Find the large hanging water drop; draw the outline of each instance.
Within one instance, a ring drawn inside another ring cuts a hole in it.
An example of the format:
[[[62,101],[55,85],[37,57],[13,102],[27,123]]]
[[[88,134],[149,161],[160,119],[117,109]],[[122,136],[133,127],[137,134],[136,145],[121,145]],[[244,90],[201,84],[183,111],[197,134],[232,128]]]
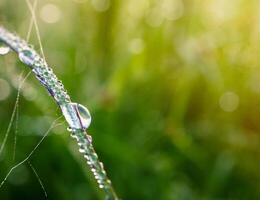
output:
[[[91,116],[89,110],[87,108],[80,104],[77,104],[77,108],[80,116],[81,123],[84,129],[86,129],[90,126],[91,120]]]
[[[24,49],[20,51],[19,54],[19,58],[21,61],[22,62],[27,65],[32,66],[34,62],[35,58],[35,54],[29,49]]]
[[[9,47],[4,44],[2,43],[4,42],[0,42],[0,55],[5,55],[9,53],[10,51],[10,47]]]
[[[61,105],[61,109],[64,116],[71,130],[76,129],[84,129],[84,130],[88,128],[91,122],[91,117],[90,113],[87,108],[80,104],[76,103],[71,103],[67,104]]]

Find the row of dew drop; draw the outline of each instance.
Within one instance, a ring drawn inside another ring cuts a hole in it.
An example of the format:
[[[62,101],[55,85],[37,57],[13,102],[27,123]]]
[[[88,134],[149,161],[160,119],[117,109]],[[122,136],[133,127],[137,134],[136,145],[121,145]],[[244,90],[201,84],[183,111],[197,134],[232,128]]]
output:
[[[65,106],[61,105],[61,108],[65,118],[69,125],[69,126],[72,130],[75,129],[86,129],[90,126],[91,120],[91,116],[89,110],[84,106],[80,104],[71,102]],[[33,66],[35,59],[33,55],[33,52],[28,49],[22,49],[18,54],[20,61],[29,66]],[[0,42],[0,55],[5,55],[11,52],[11,48],[7,46],[4,42]],[[75,112],[79,114],[77,116],[79,120],[76,120],[71,117],[71,110],[67,110],[71,108],[75,110]]]

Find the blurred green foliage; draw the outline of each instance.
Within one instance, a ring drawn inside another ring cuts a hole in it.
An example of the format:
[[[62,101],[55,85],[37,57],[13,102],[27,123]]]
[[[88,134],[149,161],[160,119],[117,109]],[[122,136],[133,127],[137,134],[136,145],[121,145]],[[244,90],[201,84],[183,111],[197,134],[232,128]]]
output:
[[[95,147],[119,196],[123,199],[136,200],[156,199],[169,200],[205,200],[236,199],[255,200],[260,199],[260,175],[259,171],[260,157],[260,66],[259,62],[260,46],[260,3],[256,0],[249,1],[243,0],[133,0],[129,1],[109,0],[42,0],[37,3],[36,13],[46,59],[64,84],[73,100],[87,106],[91,111],[93,119],[89,132],[93,137]],[[73,200],[102,199],[103,195],[98,188],[82,156],[78,153],[77,146],[66,130],[66,124],[54,129],[37,150],[30,160],[42,181],[50,199]],[[4,153],[0,158],[0,176],[2,180],[12,166],[19,161],[26,157],[48,128],[53,120],[60,115],[60,111],[34,77],[30,75],[21,92],[19,110],[16,157],[13,161],[15,124],[12,129]],[[25,75],[29,70],[19,62],[16,55],[12,53],[0,59],[0,126],[1,130],[0,143],[2,141],[11,116],[17,92],[17,86],[20,74]],[[0,190],[0,199],[45,199],[42,189],[29,165],[26,163],[14,171]],[[31,17],[24,0],[0,0],[0,22],[7,28],[26,38]],[[33,28],[30,42],[39,50],[39,45]]]

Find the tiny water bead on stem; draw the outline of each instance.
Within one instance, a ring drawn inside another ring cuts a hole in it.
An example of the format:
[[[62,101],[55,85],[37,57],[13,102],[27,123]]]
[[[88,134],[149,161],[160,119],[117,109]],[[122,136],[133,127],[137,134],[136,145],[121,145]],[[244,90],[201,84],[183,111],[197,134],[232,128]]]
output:
[[[91,122],[91,118],[90,113],[87,108],[80,104],[71,102],[71,100],[61,81],[57,79],[56,75],[53,72],[44,59],[34,50],[32,46],[28,45],[26,41],[21,39],[20,37],[10,32],[4,28],[0,26],[0,55],[4,55],[8,53],[11,49],[17,53],[21,62],[30,67],[35,76],[40,82],[44,86],[60,108],[63,115],[69,126],[68,130],[71,132],[71,136],[76,139],[79,146],[79,150],[84,156],[100,188],[104,190],[106,194],[106,199],[113,200],[117,200],[118,198],[112,186],[111,182],[108,178],[102,162],[100,162],[92,144],[92,140],[91,136],[87,134],[86,130],[89,126]]]

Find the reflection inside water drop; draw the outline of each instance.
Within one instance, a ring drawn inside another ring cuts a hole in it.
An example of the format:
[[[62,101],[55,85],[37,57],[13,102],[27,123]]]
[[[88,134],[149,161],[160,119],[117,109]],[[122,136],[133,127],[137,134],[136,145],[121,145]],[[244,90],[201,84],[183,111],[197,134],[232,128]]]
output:
[[[0,42],[0,55],[5,55],[9,53],[10,51],[10,47],[6,46],[3,42]]]

